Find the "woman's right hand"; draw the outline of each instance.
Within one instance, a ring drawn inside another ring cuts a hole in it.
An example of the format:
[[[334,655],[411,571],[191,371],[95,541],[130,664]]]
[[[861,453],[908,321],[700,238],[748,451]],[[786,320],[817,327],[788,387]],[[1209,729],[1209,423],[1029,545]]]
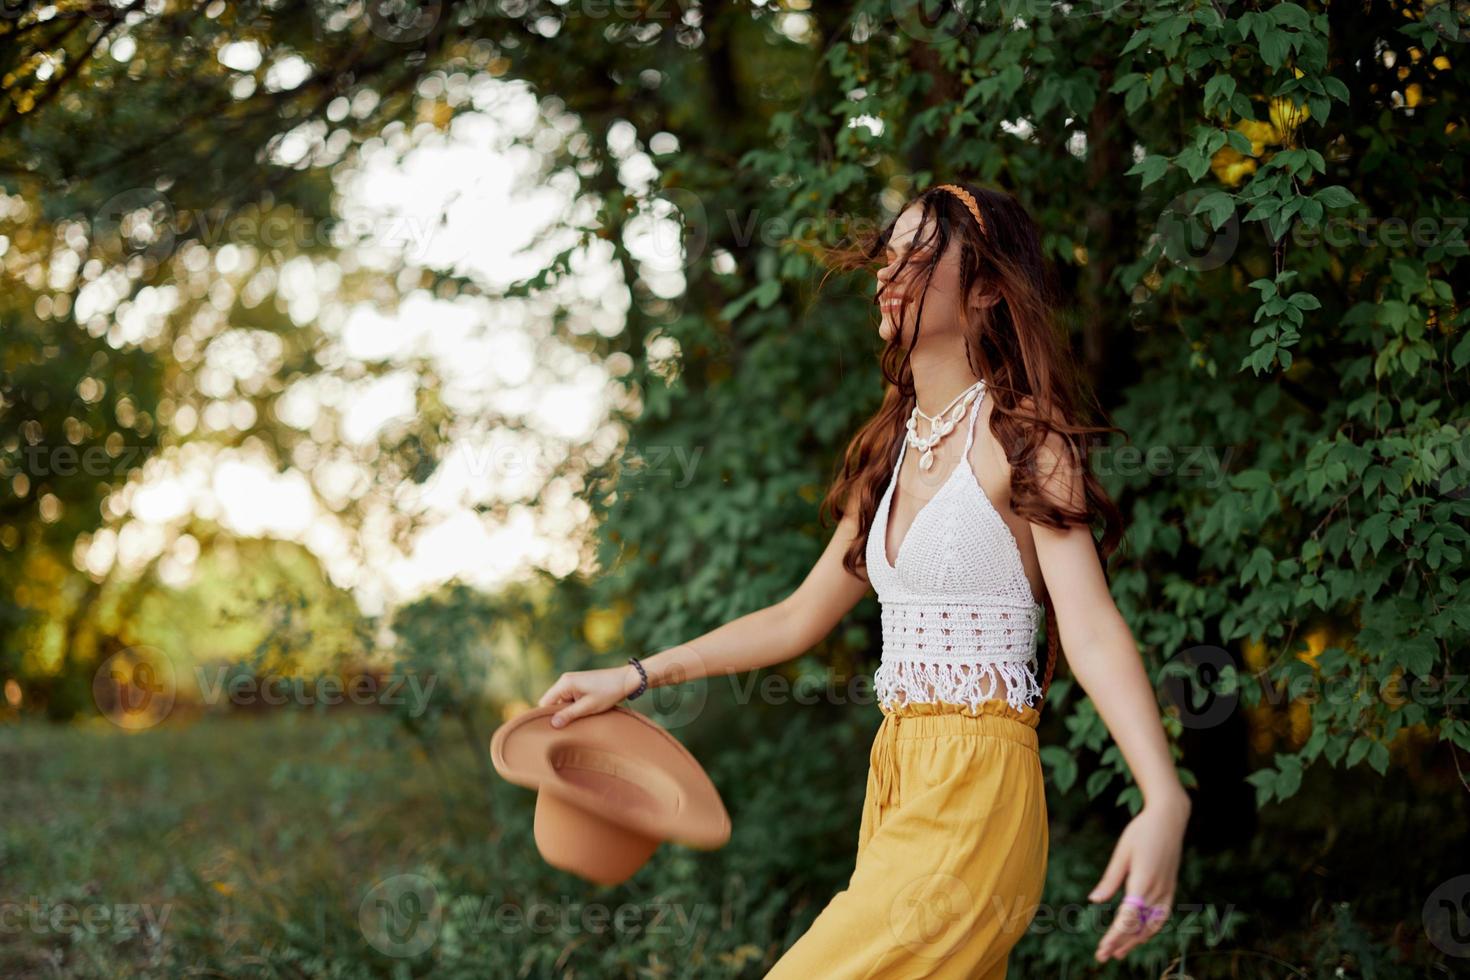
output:
[[[618,667],[565,673],[539,698],[538,707],[560,702],[568,702],[568,706],[552,715],[552,726],[560,728],[576,718],[608,710],[636,690],[642,678],[631,663]]]

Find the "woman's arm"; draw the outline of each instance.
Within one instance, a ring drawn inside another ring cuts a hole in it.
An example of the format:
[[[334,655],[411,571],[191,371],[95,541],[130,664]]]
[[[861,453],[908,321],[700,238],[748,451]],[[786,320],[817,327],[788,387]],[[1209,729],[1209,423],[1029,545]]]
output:
[[[1164,913],[1142,926],[1134,908],[1122,907],[1095,954],[1098,961],[1120,957],[1158,931],[1171,913],[1183,836],[1192,805],[1173,765],[1156,698],[1132,634],[1111,597],[1090,529],[1081,525],[1059,530],[1032,522],[1031,528],[1042,573],[1058,622],[1059,637],[1078,685],[1092,700],[1140,788],[1145,805],[1124,832],[1099,883],[1089,896],[1092,901],[1107,900],[1126,879],[1125,895],[1141,895],[1149,905],[1164,905]],[[1057,502],[1080,508],[1085,498],[1075,460],[1065,453],[1060,437],[1052,437],[1041,451],[1042,490]]]
[[[824,551],[799,587],[783,600],[730,621],[694,639],[659,652],[641,661],[647,674],[649,689],[706,677],[743,672],[787,661],[811,648],[835,626],[863,596],[869,587],[866,579],[847,572],[841,558],[857,533],[857,513],[849,506]],[[637,689],[641,679],[632,663],[620,667],[565,673],[541,697],[539,705],[568,700],[571,704],[552,718],[556,727],[583,715],[608,709]]]
[[[1058,619],[1058,632],[1073,676],[1092,701],[1124,757],[1147,804],[1154,802],[1179,804],[1188,798],[1177,776],[1161,721],[1155,689],[1149,680],[1131,632],[1112,599],[1088,528],[1076,526],[1062,532],[1033,522],[1031,526],[1039,563]]]

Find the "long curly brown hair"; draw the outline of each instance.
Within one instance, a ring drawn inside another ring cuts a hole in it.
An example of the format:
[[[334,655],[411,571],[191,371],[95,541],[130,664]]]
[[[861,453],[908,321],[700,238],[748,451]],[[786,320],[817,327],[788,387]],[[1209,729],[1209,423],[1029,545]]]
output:
[[[1103,433],[1123,431],[1112,424],[1086,424],[1081,408],[1085,393],[1091,414],[1105,418],[1082,379],[1058,316],[1060,301],[1054,271],[1044,257],[1038,227],[1023,206],[1008,193],[957,181],[974,198],[984,220],[983,230],[957,195],[936,187],[919,194],[884,226],[852,243],[824,251],[828,272],[864,270],[876,273],[900,215],[910,207],[921,208],[921,222],[913,244],[892,278],[902,285],[903,312],[892,317],[906,329],[894,331],[879,359],[886,387],[881,406],[850,441],[818,513],[823,523],[841,521],[854,490],[858,509],[858,534],[843,556],[844,567],[855,576],[863,565],[866,541],[916,398],[904,335],[912,322],[915,343],[934,266],[953,244],[958,248],[962,297],[994,292],[1000,299],[971,318],[966,335],[966,360],[994,403],[988,426],[1010,461],[1012,509],[1034,522],[1055,528],[1102,523],[1101,541],[1093,539],[1104,568],[1124,533],[1121,514],[1087,464],[1088,440]],[[1039,472],[1038,451],[1055,432],[1081,479],[1085,499],[1079,507],[1059,506],[1042,488],[1050,474]],[[1042,696],[1049,686],[1060,646],[1050,592],[1044,592],[1048,653]],[[881,287],[873,300],[875,307],[884,299]],[[908,316],[917,291],[918,310]]]

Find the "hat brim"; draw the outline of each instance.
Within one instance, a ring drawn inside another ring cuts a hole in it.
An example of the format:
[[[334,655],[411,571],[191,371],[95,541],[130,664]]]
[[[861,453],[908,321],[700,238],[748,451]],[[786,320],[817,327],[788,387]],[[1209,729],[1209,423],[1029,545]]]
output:
[[[502,777],[515,784],[538,789],[644,835],[701,849],[714,849],[726,843],[731,835],[731,821],[715,786],[688,748],[650,718],[621,705],[578,718],[561,729],[551,727],[550,717],[567,705],[560,703],[530,709],[498,727],[491,740],[492,763]]]

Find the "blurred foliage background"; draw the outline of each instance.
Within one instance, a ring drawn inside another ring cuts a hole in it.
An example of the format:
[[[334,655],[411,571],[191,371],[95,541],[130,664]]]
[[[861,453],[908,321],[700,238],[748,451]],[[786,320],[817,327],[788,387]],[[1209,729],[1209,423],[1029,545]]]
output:
[[[1044,906],[1011,960],[1016,976],[1407,977],[1459,975],[1470,952],[1465,858],[1467,562],[1466,66],[1470,24],[1460,3],[1111,2],[611,3],[87,0],[0,8],[0,972],[7,976],[437,976],[760,977],[849,874],[875,710],[860,684],[879,656],[871,595],[818,649],[767,674],[659,690],[649,707],[704,761],[732,809],[735,838],[713,854],[667,846],[626,886],[598,890],[543,866],[530,839],[533,795],[498,781],[485,759],[488,733],[566,671],[671,646],[787,595],[826,544],[816,505],[845,442],[880,399],[871,279],[822,280],[816,249],[888,219],[916,190],[956,177],[1002,186],[1032,208],[1069,294],[1068,324],[1101,400],[1128,435],[1093,460],[1130,521],[1109,574],[1151,673],[1197,807],[1171,927],[1120,965],[1091,963],[1110,910],[1084,902],[1139,797],[1091,702],[1059,671],[1042,729],[1053,841]],[[522,167],[512,199],[554,186],[571,202],[536,239],[535,261],[504,275],[390,241],[391,216],[362,219],[354,180],[433,146],[472,144],[490,120]],[[406,596],[384,594],[370,575],[434,524],[426,491],[462,447],[508,434],[536,441],[556,463],[526,487],[475,486],[474,518],[493,528],[535,512],[569,547],[493,589],[454,579]],[[349,309],[364,305],[434,333],[452,310],[515,330],[531,362],[518,387],[553,391],[589,370],[603,380],[607,419],[590,441],[536,430],[521,399],[467,399],[453,361],[416,347],[391,358],[354,356],[342,340]],[[207,506],[137,521],[144,484],[243,460],[292,476],[321,516],[301,540],[232,525]],[[189,676],[301,682],[276,711],[193,688]],[[378,888],[406,875],[422,915],[383,936],[368,926]],[[644,913],[620,929],[558,914],[533,927],[498,912],[590,904]],[[342,393],[373,399],[379,383],[398,384],[413,406],[363,430]],[[413,695],[333,708],[317,693],[357,681]],[[56,908],[107,910],[97,929],[47,917]]]

